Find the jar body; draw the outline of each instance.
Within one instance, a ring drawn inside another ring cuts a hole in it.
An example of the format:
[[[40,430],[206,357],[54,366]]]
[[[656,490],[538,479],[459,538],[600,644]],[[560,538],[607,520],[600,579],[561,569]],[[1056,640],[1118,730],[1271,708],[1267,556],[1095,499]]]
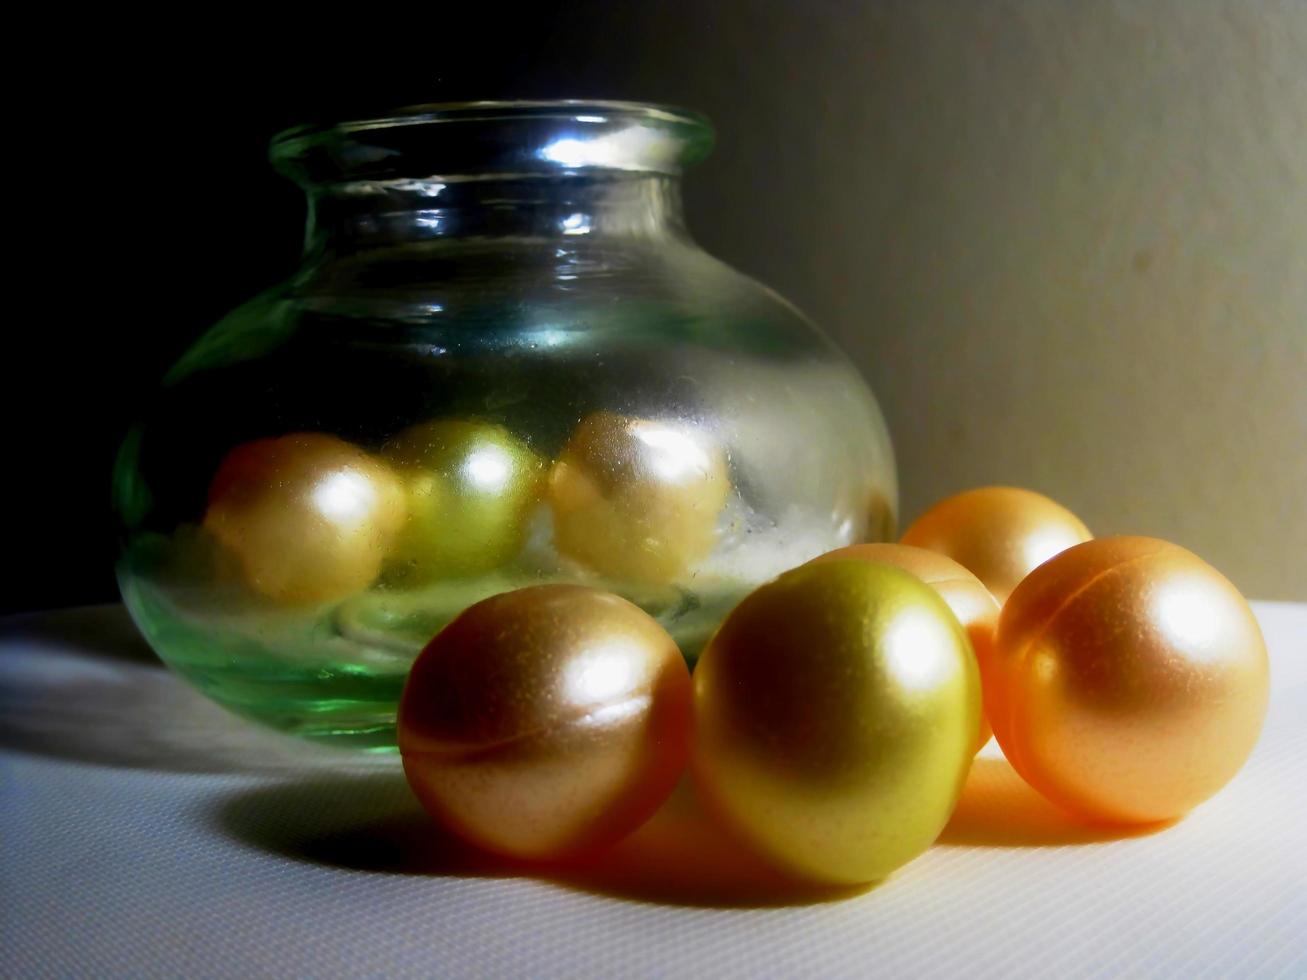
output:
[[[784,300],[705,254],[684,235],[570,235],[441,236],[317,254],[292,281],[246,304],[207,333],[170,372],[147,418],[127,437],[115,473],[115,494],[125,533],[118,575],[125,602],[148,641],[165,661],[218,702],[243,715],[299,735],[382,749],[393,747],[395,708],[411,661],[437,631],[469,604],[501,591],[548,581],[578,581],[611,589],[639,604],[668,629],[691,661],[726,612],[754,586],[825,550],[893,534],[897,494],[892,453],[882,417],[865,383],[843,356]]]

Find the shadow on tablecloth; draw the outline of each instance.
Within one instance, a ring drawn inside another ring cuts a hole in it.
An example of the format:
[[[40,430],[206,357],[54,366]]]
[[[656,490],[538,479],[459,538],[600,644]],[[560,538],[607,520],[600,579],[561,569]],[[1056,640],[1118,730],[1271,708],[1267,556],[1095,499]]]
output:
[[[784,879],[748,853],[700,811],[687,779],[649,823],[601,856],[566,865],[523,862],[482,851],[457,839],[426,816],[410,793],[400,771],[358,777],[308,780],[260,786],[229,795],[211,813],[214,828],[242,843],[280,856],[336,868],[377,873],[469,878],[527,877],[572,889],[640,901],[710,907],[761,907],[826,902],[865,892],[867,888],[818,888]]]
[[[0,747],[83,763],[158,771],[196,773],[255,773],[369,769],[379,760],[367,754],[334,750],[268,731],[238,719],[200,695],[167,669],[146,645],[122,606],[112,605],[9,618],[0,623]]]
[[[722,907],[758,907],[826,902],[861,893],[867,888],[819,889],[785,880],[752,855],[701,811],[688,779],[647,825],[600,857],[568,866],[529,864],[484,852],[457,839],[424,815],[397,768],[388,773],[282,782],[243,790],[223,799],[210,814],[218,831],[248,845],[284,857],[338,868],[375,873],[489,878],[530,877],[565,887],[634,900],[682,905]],[[1080,845],[1155,832],[1160,827],[1130,828],[1085,825],[1062,813],[1024,784],[1004,759],[979,758],[962,799],[939,843],[945,846],[1034,847]]]
[[[817,890],[785,881],[744,850],[701,811],[687,782],[646,826],[600,858],[568,867],[532,865],[497,857],[463,844],[426,818],[410,794],[394,757],[326,749],[242,723],[198,694],[165,669],[143,643],[121,607],[104,607],[0,623],[5,656],[0,657],[0,746],[83,763],[164,771],[280,777],[220,798],[204,797],[205,819],[220,832],[247,845],[302,861],[369,872],[477,877],[528,876],[566,887],[642,901],[709,906],[766,906],[831,901],[860,890]],[[940,845],[1012,847],[1080,845],[1156,831],[1080,824],[1036,795],[1001,758],[978,758],[954,817],[940,838]]]
[[[982,756],[975,760],[959,803],[937,843],[941,845],[1001,847],[1050,847],[1087,844],[1149,835],[1172,825],[1174,821],[1138,826],[1095,824],[1081,821],[1050,803],[1023,781],[1005,758]]]

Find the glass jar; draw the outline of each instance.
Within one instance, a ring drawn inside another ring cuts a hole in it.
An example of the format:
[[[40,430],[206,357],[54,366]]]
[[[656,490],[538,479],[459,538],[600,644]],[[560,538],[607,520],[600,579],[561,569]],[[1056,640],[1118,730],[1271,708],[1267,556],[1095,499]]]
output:
[[[681,110],[627,103],[521,102],[422,106],[379,119],[286,131],[272,142],[272,163],[307,191],[309,212],[303,265],[291,280],[240,307],[205,334],[168,373],[147,417],[125,439],[115,473],[115,496],[125,535],[118,579],[128,608],[158,655],[216,701],[245,716],[300,735],[383,749],[393,747],[395,707],[412,658],[445,623],[475,600],[519,586],[565,579],[612,590],[640,605],[672,632],[690,662],[727,611],[754,586],[827,549],[893,534],[897,494],[892,449],[877,404],[856,370],[826,338],[780,297],[698,249],[681,220],[679,179],[683,168],[707,155],[713,137],[706,119]]]

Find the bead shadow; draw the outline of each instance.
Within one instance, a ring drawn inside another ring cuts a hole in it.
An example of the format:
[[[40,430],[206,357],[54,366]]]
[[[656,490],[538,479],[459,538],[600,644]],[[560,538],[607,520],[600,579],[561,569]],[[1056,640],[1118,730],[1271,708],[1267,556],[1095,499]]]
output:
[[[786,880],[754,859],[703,814],[686,780],[652,820],[637,832],[599,856],[568,864],[543,864],[520,861],[479,850],[443,830],[420,809],[399,772],[387,774],[279,783],[248,789],[222,800],[212,818],[217,829],[239,842],[292,859],[358,871],[468,878],[526,877],[585,892],[635,901],[705,907],[764,907],[833,901],[865,892],[868,888],[818,888]]]
[[[1006,759],[982,756],[975,759],[957,809],[936,843],[943,845],[1003,847],[1043,847],[1089,844],[1149,835],[1170,826],[1174,821],[1139,826],[1096,824],[1080,820],[1049,802],[1023,781]]]

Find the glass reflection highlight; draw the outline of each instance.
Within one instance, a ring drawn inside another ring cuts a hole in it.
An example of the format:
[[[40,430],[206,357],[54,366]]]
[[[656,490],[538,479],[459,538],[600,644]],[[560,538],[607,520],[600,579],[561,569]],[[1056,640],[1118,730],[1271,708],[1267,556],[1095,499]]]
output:
[[[542,160],[571,168],[601,167],[612,169],[632,169],[631,160],[638,159],[645,161],[645,166],[654,161],[661,162],[671,151],[665,132],[646,126],[631,126],[621,130],[587,137],[565,136],[549,142],[538,153]]]

